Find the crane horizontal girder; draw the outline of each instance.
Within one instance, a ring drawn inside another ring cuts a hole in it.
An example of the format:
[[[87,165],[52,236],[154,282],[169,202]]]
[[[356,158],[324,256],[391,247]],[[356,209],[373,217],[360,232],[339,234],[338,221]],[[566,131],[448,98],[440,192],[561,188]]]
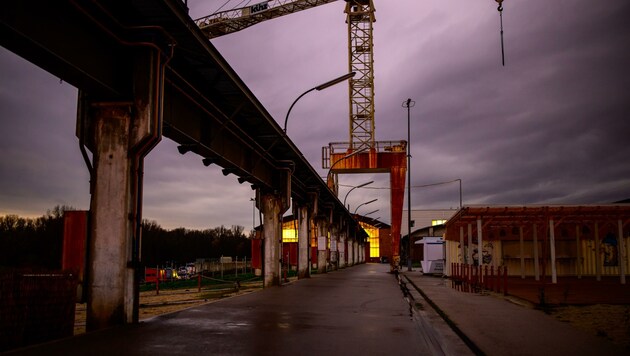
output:
[[[271,0],[244,7],[218,12],[195,20],[196,24],[206,35],[210,39],[231,33],[236,32],[261,22],[315,7],[333,2],[338,0]]]

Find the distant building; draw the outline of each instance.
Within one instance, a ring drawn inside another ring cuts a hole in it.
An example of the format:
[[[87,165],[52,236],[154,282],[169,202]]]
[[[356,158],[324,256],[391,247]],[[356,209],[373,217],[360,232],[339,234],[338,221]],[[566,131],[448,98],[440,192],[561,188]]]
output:
[[[368,235],[368,242],[366,254],[366,262],[372,262],[376,263],[381,262],[388,262],[388,258],[392,255],[392,247],[391,226],[378,220],[363,216],[355,215],[355,216],[359,221],[360,226],[365,230]]]
[[[411,209],[412,229],[412,240],[410,247],[408,233],[408,210],[404,210],[402,215],[400,252],[401,258],[401,265],[406,267],[409,247],[411,248],[411,255],[413,263],[419,263],[423,256],[423,247],[414,243],[424,237],[435,236],[440,237],[444,235],[445,229],[444,224],[453,216],[458,212],[458,209]]]
[[[354,216],[359,220],[361,226],[369,236],[365,248],[366,262],[378,262],[381,256],[389,256],[391,252],[391,247],[390,226],[377,220],[358,215]],[[282,264],[288,266],[289,269],[297,269],[298,261],[298,220],[292,215],[283,216],[282,223]],[[255,227],[255,237],[252,241],[252,265],[255,270],[262,270],[262,227],[259,225]],[[317,244],[318,240],[317,229],[312,221],[310,228],[310,254],[309,259],[311,264],[311,268],[317,268],[318,260],[318,249]],[[330,257],[330,232],[328,235],[328,254],[327,261]],[[348,263],[349,254],[345,253],[343,266]],[[348,247],[344,245],[343,250],[348,252]],[[369,259],[370,254],[375,257]]]
[[[457,213],[458,209],[411,209],[411,219],[413,223],[411,230],[413,231],[429,227],[443,224],[454,215]],[[401,229],[401,236],[405,236],[408,235],[408,211],[403,209]]]

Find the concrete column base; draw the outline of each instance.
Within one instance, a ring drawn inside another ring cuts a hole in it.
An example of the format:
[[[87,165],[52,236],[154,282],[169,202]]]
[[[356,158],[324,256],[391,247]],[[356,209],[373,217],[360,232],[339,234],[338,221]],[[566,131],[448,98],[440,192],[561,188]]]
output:
[[[282,198],[276,195],[270,194],[264,194],[261,199],[262,205],[262,213],[264,217],[263,221],[264,255],[264,266],[263,287],[277,286],[280,285],[281,270],[280,268],[281,250],[282,228],[281,212],[282,208]]]

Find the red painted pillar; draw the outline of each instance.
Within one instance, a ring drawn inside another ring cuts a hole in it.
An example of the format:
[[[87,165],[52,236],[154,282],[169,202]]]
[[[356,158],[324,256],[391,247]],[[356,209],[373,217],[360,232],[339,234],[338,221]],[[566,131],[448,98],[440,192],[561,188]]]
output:
[[[390,181],[391,223],[391,242],[392,240],[391,251],[392,255],[390,261],[391,270],[397,269],[400,265],[400,237],[401,233],[402,211],[404,199],[405,188],[406,158],[404,159],[396,165],[393,165],[390,171]]]

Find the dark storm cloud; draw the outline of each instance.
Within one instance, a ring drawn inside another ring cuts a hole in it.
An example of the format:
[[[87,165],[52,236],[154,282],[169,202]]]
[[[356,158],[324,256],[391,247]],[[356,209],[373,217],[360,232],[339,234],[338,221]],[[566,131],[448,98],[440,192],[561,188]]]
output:
[[[506,32],[507,67],[487,66],[488,48],[481,50],[454,38],[451,48],[441,42],[442,53],[463,52],[466,56],[440,58],[445,68],[421,72],[416,78],[417,88],[407,85],[408,91],[417,93],[417,106],[413,109],[416,128],[412,140],[415,163],[421,168],[413,182],[438,180],[442,177],[463,177],[468,202],[476,203],[515,204],[542,202],[578,203],[609,202],[629,196],[629,166],[624,159],[629,153],[624,137],[630,132],[629,105],[625,93],[630,87],[628,77],[628,26],[625,20],[629,6],[620,2],[593,5],[573,2],[526,2],[517,4],[504,19],[510,30]],[[428,203],[439,201],[439,196],[431,196]]]
[[[505,67],[501,66],[499,18],[495,1],[375,0],[377,22],[374,27],[376,140],[407,139],[407,112],[400,104],[409,97],[417,103],[411,110],[412,187],[412,208],[454,208],[460,203],[458,182],[432,186],[426,184],[462,179],[465,204],[593,203],[609,202],[630,197],[630,146],[627,139],[630,133],[630,28],[630,3],[623,0],[597,2],[584,0],[504,1]],[[0,212],[28,212],[37,216],[59,202],[86,209],[89,202],[87,170],[81,158],[74,130],[77,90],[2,50],[0,57],[0,132]],[[347,31],[342,1],[269,21],[237,33],[211,40],[281,127],[290,104],[305,90],[347,72]],[[168,227],[206,228],[222,224],[251,226],[253,193],[248,185],[238,185],[234,176],[224,177],[217,167],[203,167],[199,156],[180,156],[174,143],[165,138],[146,159],[144,215]],[[344,83],[321,92],[312,92],[300,100],[290,114],[288,134],[322,177],[328,172],[321,168],[321,147],[333,141],[348,141],[348,86]],[[364,201],[378,198],[378,202],[360,208],[360,214],[379,209],[373,216],[389,222],[389,177],[385,174],[341,175],[341,201],[351,186],[374,180],[372,186],[353,191],[347,199],[352,211]],[[187,1],[194,19],[215,10],[225,1]]]
[[[1,48],[0,63],[2,70],[2,84],[0,88],[0,106],[1,110],[0,131],[2,135],[0,142],[0,214],[17,213],[29,216],[41,215],[56,205],[84,206],[81,202],[82,194],[76,190],[80,187],[88,189],[88,174],[78,149],[77,139],[74,135],[74,121],[77,111],[71,106],[58,105],[76,100],[76,89],[37,69],[12,54]]]

